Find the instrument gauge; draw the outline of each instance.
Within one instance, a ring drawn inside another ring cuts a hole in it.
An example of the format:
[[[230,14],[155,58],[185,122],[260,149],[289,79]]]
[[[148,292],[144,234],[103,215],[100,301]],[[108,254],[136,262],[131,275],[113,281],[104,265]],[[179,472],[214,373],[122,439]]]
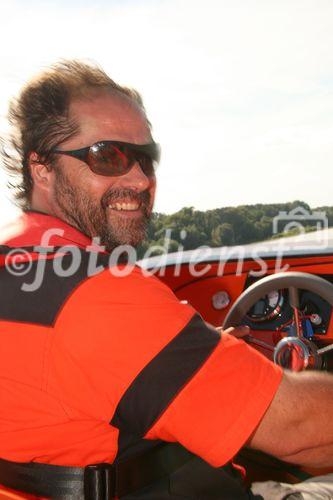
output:
[[[217,291],[212,297],[212,304],[214,309],[219,310],[225,309],[230,303],[230,298],[229,294],[225,291]]]
[[[262,322],[271,320],[278,316],[281,311],[282,306],[284,302],[284,296],[282,290],[274,290],[256,302],[252,308],[248,311],[247,317],[250,321],[255,322]]]
[[[279,291],[275,290],[271,292],[267,295],[267,297],[269,306],[275,309],[278,305],[280,297],[280,295]]]

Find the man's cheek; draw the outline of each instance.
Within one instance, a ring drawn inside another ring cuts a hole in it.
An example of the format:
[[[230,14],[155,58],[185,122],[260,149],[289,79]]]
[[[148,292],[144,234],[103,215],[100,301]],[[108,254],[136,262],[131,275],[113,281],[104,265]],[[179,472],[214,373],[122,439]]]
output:
[[[154,177],[152,184],[149,191],[150,195],[149,207],[150,211],[151,212],[153,208],[155,198],[156,186],[156,178]]]

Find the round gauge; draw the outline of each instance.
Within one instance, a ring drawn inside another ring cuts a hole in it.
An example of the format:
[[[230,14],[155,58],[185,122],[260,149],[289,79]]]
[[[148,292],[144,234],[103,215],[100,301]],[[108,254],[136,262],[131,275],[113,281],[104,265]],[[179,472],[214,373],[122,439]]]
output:
[[[225,291],[219,291],[212,296],[212,304],[214,308],[214,309],[219,310],[225,309],[230,303],[230,298],[229,294]]]
[[[254,322],[261,322],[271,320],[277,316],[280,312],[284,301],[284,297],[282,291],[274,290],[258,301],[254,305],[250,310],[247,315],[248,319]]]
[[[269,306],[273,308],[276,308],[279,302],[280,296],[280,295],[279,291],[275,290],[270,292],[269,292],[267,296]]]

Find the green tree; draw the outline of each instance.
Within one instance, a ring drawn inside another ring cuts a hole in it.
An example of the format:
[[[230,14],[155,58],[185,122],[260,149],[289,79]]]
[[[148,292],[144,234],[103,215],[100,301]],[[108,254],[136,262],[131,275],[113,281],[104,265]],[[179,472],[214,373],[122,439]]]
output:
[[[235,238],[234,237],[234,232],[233,227],[231,224],[227,223],[222,223],[224,224],[220,224],[214,228],[213,227],[211,240],[212,242],[212,246],[229,246],[234,245]]]

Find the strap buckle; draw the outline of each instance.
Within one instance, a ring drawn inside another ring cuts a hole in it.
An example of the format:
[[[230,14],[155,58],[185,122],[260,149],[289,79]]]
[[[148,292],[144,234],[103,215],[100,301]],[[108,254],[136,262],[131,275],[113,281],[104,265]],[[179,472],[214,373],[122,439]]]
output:
[[[86,466],[84,469],[84,500],[116,500],[116,471],[115,467],[107,463],[100,463]]]

